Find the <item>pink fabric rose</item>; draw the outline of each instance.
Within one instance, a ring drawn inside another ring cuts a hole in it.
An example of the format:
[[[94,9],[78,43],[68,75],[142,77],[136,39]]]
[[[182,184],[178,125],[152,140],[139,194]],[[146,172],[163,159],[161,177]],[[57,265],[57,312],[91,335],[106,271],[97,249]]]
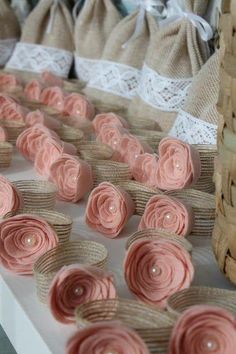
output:
[[[159,145],[159,158],[157,175],[158,187],[163,190],[176,190],[185,188],[195,184],[198,180],[201,174],[201,164],[199,152],[192,146],[177,139],[167,137],[162,140]]]
[[[23,200],[21,195],[19,191],[17,191],[16,187],[6,178],[4,176],[0,175],[0,217],[6,215],[8,212],[15,211],[23,207]]]
[[[4,105],[6,104],[13,103],[18,103],[17,100],[12,97],[11,96],[4,93],[0,93],[0,113],[1,115],[1,110],[2,110]]]
[[[192,207],[175,198],[163,195],[157,195],[152,197],[151,197],[147,204],[139,225],[139,230],[150,229],[162,229],[175,234],[183,236],[186,236],[190,234],[192,230],[194,222],[194,215]]]
[[[43,89],[44,89],[44,85],[39,81],[35,79],[29,81],[26,85],[24,89],[24,94],[26,98],[30,101],[40,101],[40,97]]]
[[[9,91],[14,90],[18,85],[19,87],[20,83],[16,76],[12,74],[8,74],[6,73],[4,74],[0,74],[0,91]]]
[[[173,240],[159,237],[152,240],[142,240],[134,242],[130,247],[127,252],[124,263],[124,271],[127,284],[129,288],[137,297],[139,299],[146,303],[160,307],[165,309],[168,297],[178,291],[189,287],[193,279],[194,271],[190,256],[186,249]]]
[[[101,233],[110,238],[114,238],[119,235],[122,230],[126,224],[129,218],[133,215],[135,207],[133,201],[130,196],[126,191],[119,187],[107,182],[103,182],[97,187],[93,190],[89,197],[86,212],[86,221],[89,226],[93,229]]]
[[[5,220],[0,223],[0,263],[9,270],[17,274],[26,275],[31,275],[33,272],[33,266],[37,259],[49,250],[57,246],[58,242],[57,234],[45,220],[39,217],[26,214],[18,215]]]
[[[4,130],[4,127],[0,126],[0,142],[6,142],[8,138],[7,132],[5,128]]]
[[[0,120],[11,121],[23,123],[27,114],[29,111],[28,109],[22,106],[15,102],[9,102],[11,103],[6,103],[2,106],[0,108]]]
[[[52,108],[53,108],[59,112],[63,112],[64,110],[64,100],[66,95],[60,87],[54,86],[52,87],[44,88],[40,96],[40,101],[44,104]]]
[[[35,125],[23,131],[18,137],[16,143],[16,145],[21,154],[27,159],[33,161],[35,160],[36,153],[44,146],[44,142],[49,138],[51,138],[55,140],[60,142],[60,139],[56,133],[51,130],[50,130],[41,124],[35,124]]]
[[[152,187],[156,187],[157,185],[157,180],[156,176],[157,174],[158,160],[158,156],[155,154],[145,153],[138,156],[137,157],[134,161],[134,163],[132,169],[132,173],[135,180],[146,185],[147,186]]]
[[[100,300],[112,299],[116,298],[116,289],[114,283],[114,279],[111,274],[92,266],[73,264],[75,265],[65,266],[58,272],[54,278],[49,291],[49,305],[54,318],[60,322],[67,324],[71,323],[75,323],[75,309],[80,305],[91,301]]]
[[[76,203],[86,195],[93,187],[93,181],[92,170],[89,164],[85,161],[81,160],[77,157],[68,155],[67,154],[63,154],[54,161],[50,167],[50,172],[49,179],[57,186],[58,190],[58,195],[61,200]]]
[[[64,113],[69,116],[78,117],[76,118],[83,119],[87,119],[92,120],[95,114],[95,109],[92,103],[84,96],[77,93],[70,93],[65,99]]]
[[[105,323],[107,322],[98,322],[78,331],[67,343],[67,354],[137,354],[150,354],[148,349],[146,345],[136,332],[127,327],[126,327],[119,323],[113,322]]]
[[[131,168],[134,166],[135,161],[139,155],[146,153],[153,153],[153,151],[151,147],[146,143],[145,142],[141,142],[138,138],[128,133],[129,134],[124,134],[122,137],[120,148],[121,155],[123,159],[123,161],[129,164]]]
[[[45,71],[41,74],[41,78],[43,82],[46,86],[54,86],[61,87],[61,89],[64,85],[64,83],[62,79],[51,72],[47,71]]]
[[[32,126],[36,124],[41,124],[48,128],[52,130],[59,130],[62,125],[62,123],[58,120],[52,117],[44,112],[39,110],[35,110],[35,111],[30,112],[26,115],[25,120],[26,125],[28,126]]]
[[[74,145],[57,140],[53,139],[54,138],[46,137],[48,138],[44,140],[43,146],[41,146],[40,150],[36,153],[34,166],[37,172],[41,175],[47,177],[49,177],[50,173],[50,168],[53,163],[64,153],[69,153],[67,154],[75,155],[77,150],[76,149]]]
[[[185,311],[179,318],[173,330],[168,353],[171,354],[205,354],[209,353],[216,354],[235,354],[236,342],[236,319],[233,314],[222,308],[214,306],[204,305],[196,305]]]
[[[97,136],[100,132],[103,125],[108,124],[114,126],[114,125],[117,126],[125,128],[129,128],[129,126],[126,120],[118,115],[114,113],[110,112],[111,113],[103,113],[96,115],[95,119],[93,121],[93,126],[96,134]]]

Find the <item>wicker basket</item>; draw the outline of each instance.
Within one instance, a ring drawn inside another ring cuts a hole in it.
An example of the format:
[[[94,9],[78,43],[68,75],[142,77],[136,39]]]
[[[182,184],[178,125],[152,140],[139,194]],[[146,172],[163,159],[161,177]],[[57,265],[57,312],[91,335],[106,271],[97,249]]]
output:
[[[233,291],[222,289],[206,287],[191,287],[191,288],[183,290],[177,293],[172,295],[168,300],[167,309],[170,313],[174,315],[178,315],[192,306],[204,304],[218,306],[222,307],[228,310],[236,315],[236,300],[235,291]]]
[[[2,168],[6,168],[10,166],[12,161],[13,150],[13,146],[10,143],[6,142],[0,142],[0,169]]]
[[[109,182],[115,184],[117,184],[124,181],[130,180],[132,177],[129,166],[128,164],[116,162],[108,160],[91,160],[89,162],[92,168],[94,177],[94,186],[96,186],[103,182]]]
[[[54,209],[56,201],[57,189],[55,185],[51,183],[46,181],[28,180],[22,180],[13,182],[14,186],[20,191],[23,197],[24,203],[24,209]]]
[[[85,142],[78,145],[78,152],[79,156],[85,160],[89,161],[92,160],[109,160],[112,158],[114,151],[108,145],[96,142]]]
[[[41,302],[47,302],[47,298],[50,285],[52,280],[55,275],[63,266],[77,263],[81,264],[92,265],[100,268],[104,268],[107,262],[108,255],[108,251],[103,245],[93,241],[81,241],[69,242],[58,246],[51,250],[47,252],[42,256],[38,259],[34,266],[34,273],[37,285],[37,294]]]

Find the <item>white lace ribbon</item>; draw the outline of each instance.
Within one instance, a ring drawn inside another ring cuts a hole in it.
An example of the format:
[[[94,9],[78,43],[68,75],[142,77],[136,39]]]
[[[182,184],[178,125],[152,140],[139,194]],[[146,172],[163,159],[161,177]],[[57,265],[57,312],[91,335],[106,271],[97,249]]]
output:
[[[18,40],[15,38],[11,38],[13,39],[8,39],[0,40],[0,66],[4,66],[7,62],[11,56],[15,47],[16,44]]]
[[[74,58],[75,62],[75,69],[76,77],[85,82],[88,82],[92,77],[92,73],[94,70],[94,66],[97,65],[98,61],[98,60],[93,59],[89,59],[78,56],[75,54]]]
[[[141,74],[140,70],[134,68],[126,65],[110,61],[103,60],[99,60],[97,64],[94,65],[90,80],[87,87],[95,88],[99,90],[103,91],[119,96],[123,97],[127,99],[131,99],[137,94],[137,90],[139,85]]]
[[[178,115],[173,126],[169,132],[169,136],[185,141],[186,143],[193,144],[216,145],[217,141],[217,125],[206,122],[193,116],[185,111],[181,110]]]
[[[16,46],[12,56],[8,62],[6,66],[7,69],[12,69],[29,72],[40,73],[44,71],[50,71],[63,78],[67,78],[72,64],[73,58],[73,54],[68,51],[60,49],[36,44],[31,44],[22,42],[18,42]]]
[[[138,94],[141,99],[149,105],[155,108],[163,111],[174,112],[179,111],[183,106],[186,100],[189,88],[192,82],[192,78],[180,79],[176,79],[164,77],[160,75],[148,66],[145,63],[142,70],[142,75],[140,85],[138,90]]]

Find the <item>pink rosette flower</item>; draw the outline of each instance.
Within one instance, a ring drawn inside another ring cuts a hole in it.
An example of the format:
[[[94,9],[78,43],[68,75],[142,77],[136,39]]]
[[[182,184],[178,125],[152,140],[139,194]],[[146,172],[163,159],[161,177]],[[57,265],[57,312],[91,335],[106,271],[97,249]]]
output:
[[[15,89],[20,83],[15,75],[11,74],[1,74],[0,77],[0,90],[10,90],[10,91]]]
[[[114,126],[114,125],[117,126],[125,128],[129,128],[129,126],[126,120],[118,115],[114,113],[110,112],[111,113],[103,113],[96,115],[95,119],[93,121],[93,126],[96,134],[97,136],[100,132],[104,124],[105,125],[106,124]]]
[[[44,104],[60,112],[63,112],[64,110],[64,104],[65,96],[66,96],[64,92],[60,87],[54,86],[52,87],[44,88],[40,96],[40,101]]]
[[[0,142],[6,142],[8,138],[8,137],[6,129],[3,129],[5,128],[0,126]]]
[[[74,145],[57,140],[47,137],[48,138],[44,140],[44,143],[40,150],[36,153],[34,166],[37,172],[41,175],[49,178],[51,165],[64,153],[69,153],[67,154],[75,155],[77,151]]]
[[[61,89],[64,85],[64,83],[62,79],[51,72],[47,71],[45,71],[41,74],[41,78],[44,84],[48,86],[54,86],[61,87]]]
[[[186,236],[190,234],[192,230],[194,222],[194,216],[193,212],[192,207],[175,198],[163,195],[158,195],[151,197],[147,204],[139,225],[139,230],[150,229],[162,229],[175,234],[183,236]]]
[[[23,200],[21,195],[17,190],[13,184],[6,178],[4,176],[0,175],[0,217],[6,215],[8,212],[15,211],[23,207]]]
[[[128,133],[129,134],[124,134],[122,137],[120,148],[121,155],[122,157],[124,162],[128,163],[132,168],[138,156],[145,153],[153,153],[153,151],[151,147],[146,143],[145,142],[141,142],[138,138]]]
[[[236,346],[236,319],[233,314],[222,308],[214,306],[204,305],[196,305],[185,311],[179,318],[173,330],[168,353],[171,354],[205,354],[209,353],[216,354],[234,354]]]
[[[23,131],[18,137],[16,143],[16,145],[21,154],[27,159],[33,161],[35,160],[36,153],[44,146],[44,142],[49,138],[51,138],[55,140],[60,142],[60,139],[56,133],[51,130],[50,130],[41,124],[35,124],[35,125]]]
[[[130,247],[127,252],[124,263],[124,271],[127,284],[129,288],[137,297],[139,299],[146,303],[157,306],[160,308],[165,308],[168,297],[178,291],[189,287],[193,279],[194,271],[190,256],[186,249],[177,243],[170,239],[165,239],[160,237],[152,240],[142,240],[134,242]]]
[[[26,125],[28,126],[32,126],[36,124],[41,124],[48,128],[52,130],[59,130],[62,125],[62,123],[56,119],[52,117],[44,112],[39,110],[35,110],[35,111],[30,112],[26,115],[25,120]]]
[[[133,215],[135,207],[133,201],[130,196],[126,191],[119,187],[107,182],[103,182],[97,187],[93,190],[89,197],[86,212],[86,221],[89,226],[93,229],[101,233],[110,238],[114,238],[119,235],[122,230],[126,224],[129,218]]]
[[[132,169],[132,173],[135,180],[146,185],[147,186],[152,187],[156,187],[157,185],[156,176],[157,172],[158,160],[158,156],[155,154],[145,153],[138,156],[137,157],[134,161],[133,167]]]
[[[39,217],[26,214],[21,215],[18,215],[5,220],[0,223],[0,263],[9,270],[17,274],[26,275],[31,275],[33,270],[33,266],[37,259],[49,250],[58,245],[58,238],[56,233],[48,223],[43,219]]]
[[[163,190],[176,190],[185,188],[195,184],[198,180],[201,174],[201,162],[199,152],[192,146],[177,139],[167,137],[162,140],[159,145],[159,158],[157,175],[158,187]]]
[[[136,332],[127,327],[126,327],[119,323],[113,322],[98,322],[78,331],[67,343],[67,354],[112,354],[110,353],[119,354],[150,354],[150,353],[146,345]]]
[[[75,265],[65,266],[59,271],[54,278],[49,291],[49,305],[54,318],[60,322],[68,324],[71,323],[75,323],[75,311],[76,307],[91,301],[100,300],[112,299],[116,298],[116,290],[113,276],[109,273],[92,266],[73,264]]]
[[[10,121],[24,123],[25,117],[29,111],[28,109],[22,106],[15,102],[8,102],[10,103],[6,103],[1,107],[0,112],[0,120]]]
[[[24,94],[26,98],[30,101],[40,101],[40,97],[43,89],[45,88],[44,85],[38,80],[34,79],[30,81],[29,81],[26,85],[24,89]]]
[[[50,172],[49,179],[57,186],[58,190],[58,195],[61,200],[76,203],[81,199],[92,189],[93,185],[93,181],[92,170],[89,164],[85,161],[81,160],[75,156],[71,156],[66,154],[62,154],[61,156],[54,161],[50,167]]]
[[[95,109],[92,103],[84,96],[77,93],[70,93],[65,99],[64,112],[67,116],[71,116],[80,118],[85,119],[92,120],[95,114]]]

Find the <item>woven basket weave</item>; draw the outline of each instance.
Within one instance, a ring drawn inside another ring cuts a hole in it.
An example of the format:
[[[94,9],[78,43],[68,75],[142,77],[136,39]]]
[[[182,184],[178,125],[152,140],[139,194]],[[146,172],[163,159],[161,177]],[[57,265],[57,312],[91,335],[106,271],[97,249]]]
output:
[[[66,265],[70,265],[76,263],[97,266],[95,267],[104,268],[106,264],[108,256],[107,249],[103,245],[93,241],[82,240],[82,241],[68,242],[62,245],[60,245],[51,250],[47,252],[42,256],[38,259],[34,266],[34,273],[36,281],[37,287],[37,294],[41,302],[47,302],[48,291],[52,280],[55,275],[62,267]]]
[[[0,142],[0,169],[2,168],[6,168],[10,166],[11,164],[13,152],[13,147],[10,143],[6,142]]]
[[[90,160],[89,162],[92,168],[93,173],[94,177],[94,186],[96,186],[101,183],[106,181],[115,184],[121,183],[122,181],[126,181],[132,179],[132,175],[128,164],[122,163],[106,160]]]

